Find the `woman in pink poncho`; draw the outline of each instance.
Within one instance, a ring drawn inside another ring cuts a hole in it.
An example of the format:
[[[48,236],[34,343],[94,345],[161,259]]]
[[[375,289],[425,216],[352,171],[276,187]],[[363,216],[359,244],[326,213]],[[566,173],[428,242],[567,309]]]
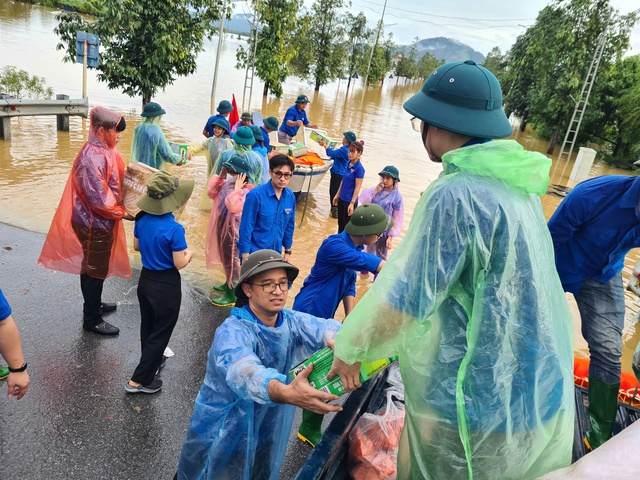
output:
[[[209,181],[207,189],[208,196],[215,202],[211,212],[205,242],[205,255],[207,268],[212,268],[224,271],[227,280],[221,285],[213,288],[213,292],[211,300],[214,305],[221,306],[233,305],[236,300],[234,292],[234,286],[240,275],[240,258],[237,247],[241,215],[246,194],[256,185],[247,184],[247,176],[250,172],[251,168],[247,159],[234,154],[223,165],[220,174],[213,174]]]

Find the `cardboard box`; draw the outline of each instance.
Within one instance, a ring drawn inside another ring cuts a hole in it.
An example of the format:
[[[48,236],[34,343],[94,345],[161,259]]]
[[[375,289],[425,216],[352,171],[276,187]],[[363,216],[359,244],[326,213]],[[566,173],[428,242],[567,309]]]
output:
[[[303,143],[297,142],[290,145],[289,146],[289,154],[293,157],[295,158],[303,156],[307,154],[308,150],[306,146]]]
[[[329,141],[328,137],[327,137],[319,132],[314,130],[312,130],[309,135],[309,137],[313,140],[317,142],[327,142]]]
[[[282,154],[289,155],[289,145],[272,142],[271,144],[272,150]]]
[[[132,162],[127,167],[123,182],[123,205],[127,213],[134,217],[141,211],[137,206],[137,201],[147,194],[147,183],[150,177],[158,170],[143,163],[137,162]]]
[[[289,373],[290,376],[293,380],[309,363],[313,362],[313,371],[309,376],[309,382],[316,389],[339,396],[346,393],[340,377],[336,376],[330,380],[327,379],[327,375],[331,367],[334,356],[332,348],[326,347],[315,353],[306,360],[292,368]],[[360,372],[360,381],[364,382],[386,368],[399,359],[396,355],[388,358],[370,363],[362,362]]]
[[[178,153],[180,155],[182,164],[186,164],[187,160],[188,145],[169,142],[171,149],[174,153]]]

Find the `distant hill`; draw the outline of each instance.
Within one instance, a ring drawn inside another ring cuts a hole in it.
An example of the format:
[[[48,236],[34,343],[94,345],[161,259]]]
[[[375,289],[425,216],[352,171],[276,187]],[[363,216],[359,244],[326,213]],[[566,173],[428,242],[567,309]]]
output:
[[[227,32],[249,36],[251,32],[251,24],[252,14],[233,14],[231,19],[225,21],[224,30]],[[219,22],[214,22],[214,26],[217,28],[219,26]]]
[[[444,37],[435,37],[421,40],[417,42],[417,55],[419,59],[427,53],[432,54],[436,59],[446,61],[444,62],[461,61],[470,59],[480,63],[484,63],[485,56],[471,47],[463,43],[456,40]],[[412,45],[399,46],[400,53],[407,55]]]

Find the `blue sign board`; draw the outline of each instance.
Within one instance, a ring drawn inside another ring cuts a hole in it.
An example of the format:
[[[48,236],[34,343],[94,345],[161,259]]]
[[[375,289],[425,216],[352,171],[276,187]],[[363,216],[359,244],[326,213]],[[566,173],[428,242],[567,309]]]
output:
[[[99,63],[99,36],[94,34],[86,33],[88,32],[77,31],[76,46],[76,61],[79,63],[83,63],[84,51],[84,40],[87,40],[87,66],[93,68],[97,68]]]

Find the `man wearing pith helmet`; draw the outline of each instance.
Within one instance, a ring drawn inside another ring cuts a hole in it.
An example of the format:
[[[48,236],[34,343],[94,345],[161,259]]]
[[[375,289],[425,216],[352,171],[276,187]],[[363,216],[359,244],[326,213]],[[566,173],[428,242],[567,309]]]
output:
[[[431,161],[442,162],[444,173],[429,186],[416,206],[407,234],[372,286],[345,321],[335,343],[335,358],[330,377],[337,372],[349,390],[359,386],[358,363],[398,355],[405,388],[406,418],[398,455],[398,479],[490,478],[495,479],[534,478],[571,463],[574,411],[572,364],[573,357],[571,316],[554,264],[553,247],[539,198],[547,189],[551,161],[541,154],[526,151],[513,140],[491,140],[510,136],[511,127],[503,111],[501,88],[493,73],[470,61],[443,64],[429,76],[422,89],[404,103]]]

